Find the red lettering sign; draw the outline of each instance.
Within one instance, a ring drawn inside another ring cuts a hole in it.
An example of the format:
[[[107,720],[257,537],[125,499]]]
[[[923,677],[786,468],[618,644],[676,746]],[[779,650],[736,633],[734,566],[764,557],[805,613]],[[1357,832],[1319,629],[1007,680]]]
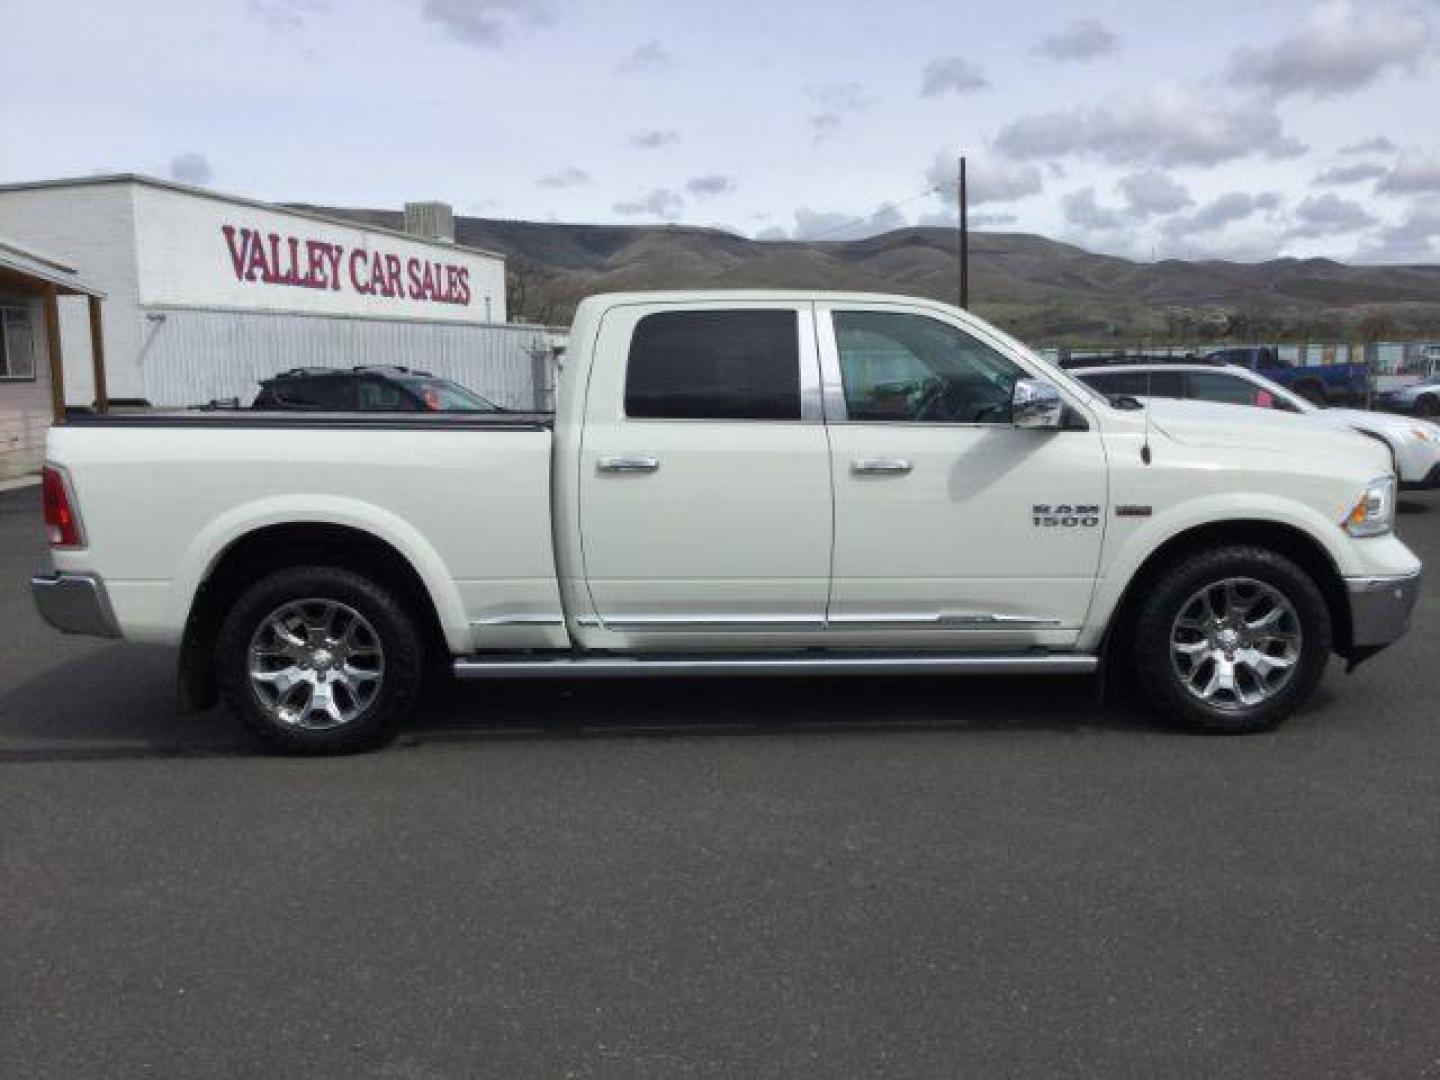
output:
[[[221,228],[235,279],[248,284],[277,285],[339,292],[346,289],[361,296],[379,296],[468,307],[472,298],[468,267],[413,257],[404,260],[397,254],[380,250],[351,249],[345,259],[345,246],[324,240],[262,232],[256,229],[225,224]],[[344,258],[346,274],[341,272]]]

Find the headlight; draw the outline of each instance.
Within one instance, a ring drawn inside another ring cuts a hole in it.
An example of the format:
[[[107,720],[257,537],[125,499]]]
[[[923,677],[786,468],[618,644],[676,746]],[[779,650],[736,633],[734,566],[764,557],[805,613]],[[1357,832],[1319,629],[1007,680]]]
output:
[[[1352,537],[1370,537],[1388,534],[1392,529],[1395,510],[1395,479],[1389,476],[1369,482],[1364,493],[1341,524]]]
[[[1423,442],[1432,443],[1440,442],[1440,429],[1432,427],[1412,427],[1409,432],[1413,437]]]

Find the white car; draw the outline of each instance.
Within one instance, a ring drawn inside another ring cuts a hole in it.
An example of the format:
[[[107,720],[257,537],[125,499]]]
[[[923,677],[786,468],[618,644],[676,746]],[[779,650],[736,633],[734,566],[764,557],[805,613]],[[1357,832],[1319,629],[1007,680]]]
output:
[[[1249,369],[1227,366],[1166,363],[1098,366],[1072,369],[1072,373],[1107,396],[1156,397],[1215,402],[1272,409],[1302,414],[1326,426],[1353,429],[1384,442],[1390,450],[1401,488],[1409,490],[1440,488],[1440,426],[1421,419],[1356,409],[1321,407]]]
[[[76,417],[50,431],[43,492],[55,571],[31,583],[40,612],[59,629],[179,646],[183,700],[197,706],[222,696],[250,730],[280,749],[319,754],[377,744],[395,730],[440,662],[459,678],[876,673],[1086,674],[1111,661],[1131,666],[1158,712],[1205,731],[1245,732],[1272,728],[1311,697],[1333,652],[1357,664],[1403,635],[1419,590],[1420,563],[1392,530],[1396,487],[1389,453],[1373,440],[1281,413],[1170,400],[1122,408],[971,314],[930,300],[848,293],[691,291],[592,296],[578,306],[556,415],[204,412]]]

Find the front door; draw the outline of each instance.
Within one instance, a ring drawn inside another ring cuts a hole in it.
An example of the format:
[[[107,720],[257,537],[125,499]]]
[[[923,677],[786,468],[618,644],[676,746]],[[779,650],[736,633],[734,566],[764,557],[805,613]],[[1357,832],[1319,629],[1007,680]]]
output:
[[[743,635],[747,644],[791,642],[823,630],[830,571],[832,493],[827,435],[821,412],[812,304],[738,301],[700,304],[643,303],[610,309],[599,328],[580,452],[580,523],[585,578],[593,610],[581,618],[581,639],[593,647],[709,647]]]
[[[1018,429],[1010,422],[1011,395],[1016,379],[1040,375],[1024,368],[1021,351],[936,309],[926,313],[895,304],[817,304],[817,321],[835,488],[834,577],[828,615],[831,632],[865,642],[950,647],[1068,646],[1084,622],[1097,574],[1108,504],[1106,459],[1099,430],[1077,397],[1066,430]]]

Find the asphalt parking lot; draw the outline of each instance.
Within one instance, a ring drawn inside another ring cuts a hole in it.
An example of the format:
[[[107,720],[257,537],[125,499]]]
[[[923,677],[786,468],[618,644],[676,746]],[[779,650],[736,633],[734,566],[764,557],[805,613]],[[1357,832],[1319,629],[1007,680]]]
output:
[[[1087,681],[902,680],[470,686],[434,704],[394,749],[358,758],[300,761],[258,755],[221,711],[183,719],[173,713],[171,657],[162,650],[60,637],[32,614],[25,578],[44,561],[35,489],[0,495],[0,1065],[4,1077],[543,1077],[1440,1076],[1440,585],[1431,574],[1410,637],[1348,678],[1335,665],[1314,705],[1275,735],[1205,739],[1156,727],[1127,705],[1096,706]],[[1431,565],[1440,565],[1440,494],[1406,498],[1399,531]]]

